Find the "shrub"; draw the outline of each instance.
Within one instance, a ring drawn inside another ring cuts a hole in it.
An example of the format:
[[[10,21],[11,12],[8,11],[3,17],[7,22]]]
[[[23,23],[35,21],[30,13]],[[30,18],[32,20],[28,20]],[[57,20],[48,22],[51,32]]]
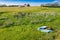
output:
[[[7,28],[14,25],[14,22],[11,20],[9,19],[5,21],[3,25],[3,26]]]

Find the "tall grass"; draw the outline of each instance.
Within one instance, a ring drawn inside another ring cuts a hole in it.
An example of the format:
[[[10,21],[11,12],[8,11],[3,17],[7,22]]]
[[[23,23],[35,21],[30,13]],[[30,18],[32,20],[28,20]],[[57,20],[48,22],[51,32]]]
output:
[[[55,9],[56,8],[26,7],[26,8],[24,7],[24,8],[12,8],[12,7],[10,8],[8,7],[8,8],[0,8],[1,9],[1,12],[0,12],[0,40],[54,40],[60,37],[60,36],[56,36],[59,35],[59,30],[60,30],[60,12],[59,11],[60,9],[57,8]],[[53,32],[50,33],[45,33],[37,30],[37,28],[42,26],[47,26],[53,28]],[[6,9],[6,10],[5,9]],[[57,9],[57,10],[56,10]]]

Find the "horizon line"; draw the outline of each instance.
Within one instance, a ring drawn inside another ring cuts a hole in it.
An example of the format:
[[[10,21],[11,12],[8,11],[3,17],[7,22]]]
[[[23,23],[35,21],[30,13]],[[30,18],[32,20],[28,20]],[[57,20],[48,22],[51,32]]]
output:
[[[51,2],[0,2],[1,5],[5,5],[3,4],[8,5],[19,5],[30,4],[32,6],[40,6],[41,4],[52,3],[56,2],[58,1],[55,1]]]

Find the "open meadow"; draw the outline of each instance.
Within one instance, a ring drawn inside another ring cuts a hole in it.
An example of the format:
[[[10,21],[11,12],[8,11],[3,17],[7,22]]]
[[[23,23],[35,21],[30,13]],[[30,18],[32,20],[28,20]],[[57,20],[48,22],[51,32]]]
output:
[[[52,7],[51,8],[47,7],[42,7],[37,6],[33,7],[0,7],[0,40],[60,40],[60,8],[56,8]],[[42,27],[40,26],[47,26],[53,29],[53,32],[48,33],[42,32],[39,30],[37,30],[38,27]]]

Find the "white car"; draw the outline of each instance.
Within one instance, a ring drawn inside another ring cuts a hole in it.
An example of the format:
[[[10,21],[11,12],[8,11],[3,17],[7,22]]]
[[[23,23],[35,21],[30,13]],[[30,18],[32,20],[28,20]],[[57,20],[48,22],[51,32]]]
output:
[[[38,30],[42,31],[40,32],[45,32],[49,33],[53,31],[51,29],[47,29],[46,30],[47,26],[41,26],[43,27],[39,27]]]

